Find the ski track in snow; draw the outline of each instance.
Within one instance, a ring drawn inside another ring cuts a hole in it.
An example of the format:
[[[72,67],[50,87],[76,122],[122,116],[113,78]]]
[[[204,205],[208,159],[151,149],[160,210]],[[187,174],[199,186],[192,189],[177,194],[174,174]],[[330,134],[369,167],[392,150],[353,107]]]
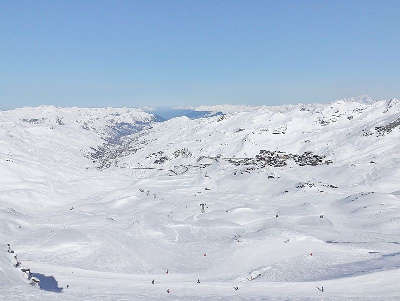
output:
[[[400,100],[365,102],[352,99],[329,103],[272,107],[222,106],[198,108],[204,118],[191,119],[183,116],[160,122],[151,114],[138,109],[114,108],[95,109],[42,107],[0,111],[0,243],[0,300],[366,300],[400,300],[400,193]],[[42,281],[37,285],[30,285],[35,278]]]

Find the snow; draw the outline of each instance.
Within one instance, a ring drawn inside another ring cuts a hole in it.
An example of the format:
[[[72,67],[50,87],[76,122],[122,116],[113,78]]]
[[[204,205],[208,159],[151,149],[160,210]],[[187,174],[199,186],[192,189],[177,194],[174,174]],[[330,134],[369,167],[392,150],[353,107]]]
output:
[[[151,113],[129,108],[59,108],[48,106],[0,111],[0,239],[3,243],[0,253],[0,300],[291,300],[399,300],[398,284],[400,277],[400,154],[399,150],[400,126],[396,126],[400,115],[400,102],[396,99],[375,101],[365,98],[334,101],[330,103],[267,107],[232,106],[200,107],[195,110],[225,113],[194,120],[184,116],[158,123]],[[31,280],[21,269],[29,268],[35,277],[42,279],[42,287],[30,285]]]

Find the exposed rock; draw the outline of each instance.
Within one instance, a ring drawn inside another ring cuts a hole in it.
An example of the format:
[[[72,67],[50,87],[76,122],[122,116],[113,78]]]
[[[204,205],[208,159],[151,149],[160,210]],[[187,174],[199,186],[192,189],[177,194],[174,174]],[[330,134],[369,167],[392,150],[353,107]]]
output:
[[[375,131],[377,132],[377,136],[382,136],[391,132],[392,132],[392,130],[400,126],[400,118],[399,118],[395,120],[394,121],[389,123],[389,124],[382,126],[375,127]]]

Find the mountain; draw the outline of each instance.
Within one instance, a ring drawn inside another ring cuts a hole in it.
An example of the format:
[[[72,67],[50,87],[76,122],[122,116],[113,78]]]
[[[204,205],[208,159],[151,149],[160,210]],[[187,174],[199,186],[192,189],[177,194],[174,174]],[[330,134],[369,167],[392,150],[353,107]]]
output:
[[[396,300],[400,294],[397,283],[400,279],[400,156],[400,101],[396,99],[376,101],[365,98],[346,99],[324,104],[304,104],[281,106],[207,106],[164,113],[126,108],[60,108],[49,106],[0,111],[0,239],[4,244],[0,255],[0,300],[156,300],[170,298],[176,300],[321,300]]]

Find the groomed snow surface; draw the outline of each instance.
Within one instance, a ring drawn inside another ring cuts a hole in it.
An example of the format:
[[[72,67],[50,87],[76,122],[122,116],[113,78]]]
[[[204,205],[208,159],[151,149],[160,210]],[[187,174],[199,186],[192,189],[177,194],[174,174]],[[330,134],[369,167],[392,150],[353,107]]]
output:
[[[326,300],[400,300],[400,100],[362,101],[351,99],[325,104],[270,107],[223,106],[198,108],[220,113],[197,119],[178,117],[159,123],[152,114],[137,109],[115,108],[93,109],[42,107],[0,111],[0,300]]]

